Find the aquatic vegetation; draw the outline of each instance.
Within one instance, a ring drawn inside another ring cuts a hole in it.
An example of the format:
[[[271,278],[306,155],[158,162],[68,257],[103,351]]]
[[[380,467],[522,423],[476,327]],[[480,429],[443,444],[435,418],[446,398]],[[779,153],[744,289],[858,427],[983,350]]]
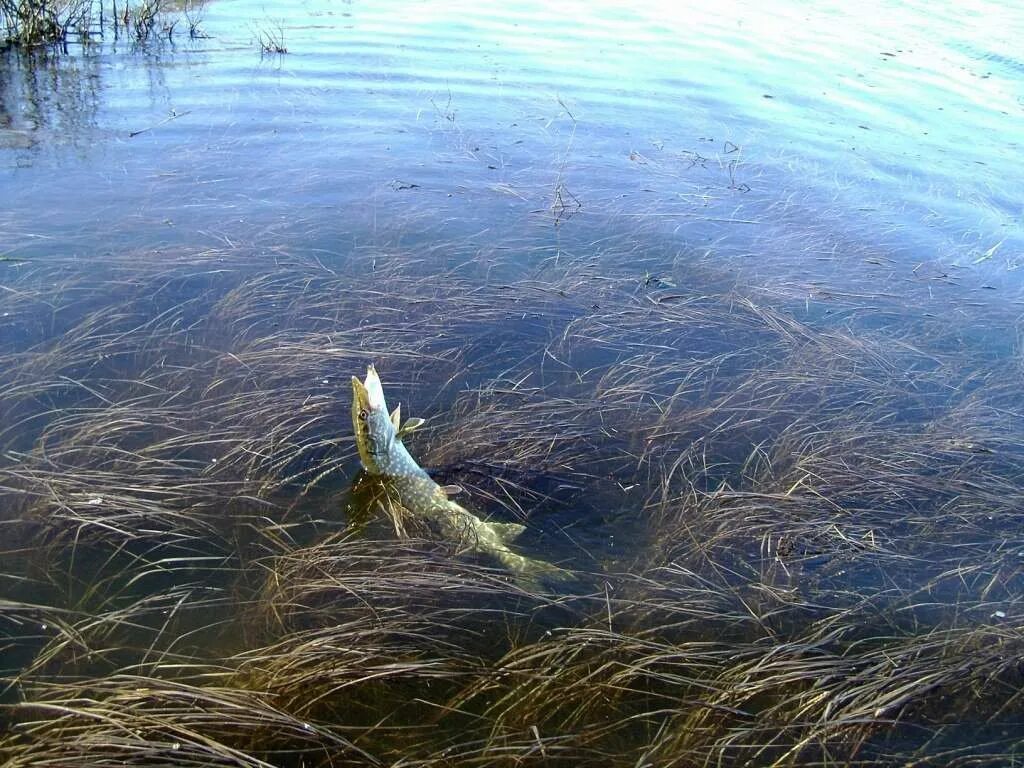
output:
[[[262,54],[267,55],[280,55],[287,54],[288,50],[285,44],[285,36],[283,23],[279,23],[274,26],[265,26],[259,29],[257,34],[258,46]]]
[[[674,286],[693,283],[682,265],[656,285],[625,256],[607,253],[599,273],[584,259],[534,266],[503,263],[500,279],[480,280],[475,263],[453,269],[367,249],[350,253],[344,271],[301,257],[259,259],[242,246],[211,253],[124,254],[87,267],[58,259],[23,264],[2,299],[9,333],[0,344],[0,522],[5,534],[0,630],[5,645],[2,756],[8,765],[329,765],[780,765],[999,764],[1020,755],[1024,475],[1019,413],[1018,357],[949,352],[949,327],[922,316],[909,335],[830,318],[802,319],[786,300],[708,279],[692,296]],[[530,589],[481,554],[396,532],[355,480],[359,462],[349,419],[350,377],[372,361],[386,372],[389,398],[428,421],[406,438],[438,484],[458,483],[474,507],[529,524],[516,547],[582,574],[573,588]]]
[[[263,696],[236,688],[218,687],[216,673],[197,669],[198,684],[121,673],[100,679],[37,686],[31,706],[24,706],[24,719],[17,724],[24,741],[13,749],[6,764],[14,767],[53,764],[101,765],[113,758],[126,765],[164,764],[218,766],[267,766],[310,757],[315,760],[328,753],[330,765],[368,765],[376,764],[339,733],[301,721],[268,705]]]
[[[34,45],[64,41],[69,32],[89,24],[93,3],[89,0],[66,0],[62,2],[45,3],[34,0],[3,0],[0,4],[0,24],[4,29],[2,43],[15,43],[23,45]]]
[[[82,42],[104,35],[108,26],[115,37],[123,31],[139,41],[146,41],[159,32],[171,37],[180,18],[184,18],[190,37],[202,36],[200,25],[207,0],[139,0],[135,2],[110,0],[109,4],[101,0],[0,0],[0,27],[3,31],[0,43],[23,46],[64,45],[73,37]]]

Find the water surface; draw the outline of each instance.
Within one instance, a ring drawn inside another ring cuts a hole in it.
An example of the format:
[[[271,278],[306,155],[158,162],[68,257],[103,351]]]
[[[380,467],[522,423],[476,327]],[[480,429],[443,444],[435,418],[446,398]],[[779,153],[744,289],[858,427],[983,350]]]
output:
[[[294,743],[344,721],[381,760],[548,756],[582,761],[817,762],[898,762],[960,758],[1002,764],[1020,754],[1017,656],[1021,641],[1024,403],[1020,391],[1024,63],[1018,51],[1024,12],[994,3],[668,4],[634,11],[602,3],[222,2],[206,7],[202,36],[134,42],[122,36],[59,51],[6,51],[0,59],[0,435],[9,565],[5,574],[8,700],[39,701],[73,680],[114,680],[129,672],[173,680],[188,663],[235,670],[231,691],[267,690],[298,725]],[[502,574],[484,555],[416,549],[349,489],[359,472],[348,421],[349,377],[376,361],[390,401],[431,421],[409,446],[441,483],[459,483],[477,514],[527,523],[522,550],[585,574],[544,609],[501,589]],[[312,663],[308,633],[355,627],[365,613],[387,630],[378,640],[400,670],[428,644],[432,666],[460,669],[431,689],[415,672],[354,713],[329,696],[289,698],[290,678],[267,659]],[[528,685],[492,693],[492,671],[521,665]],[[272,33],[288,53],[261,54],[258,39]],[[658,666],[676,654],[694,664],[683,672]],[[495,615],[503,640],[480,642]],[[588,665],[637,677],[591,676]],[[37,745],[61,735],[42,726]]]

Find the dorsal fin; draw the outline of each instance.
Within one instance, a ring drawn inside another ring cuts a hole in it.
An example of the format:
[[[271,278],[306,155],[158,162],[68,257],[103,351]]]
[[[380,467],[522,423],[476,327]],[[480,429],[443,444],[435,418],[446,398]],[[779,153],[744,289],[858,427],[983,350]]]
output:
[[[390,414],[390,419],[396,431],[398,431],[400,426],[401,408],[400,402]]]

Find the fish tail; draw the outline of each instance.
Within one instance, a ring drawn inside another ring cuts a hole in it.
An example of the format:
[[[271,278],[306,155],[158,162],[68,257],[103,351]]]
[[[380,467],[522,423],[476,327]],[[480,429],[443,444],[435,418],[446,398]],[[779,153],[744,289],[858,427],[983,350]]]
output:
[[[507,569],[512,573],[516,583],[523,589],[533,592],[544,592],[556,585],[575,581],[577,577],[573,572],[545,561],[523,556],[509,550],[497,552],[498,558]]]

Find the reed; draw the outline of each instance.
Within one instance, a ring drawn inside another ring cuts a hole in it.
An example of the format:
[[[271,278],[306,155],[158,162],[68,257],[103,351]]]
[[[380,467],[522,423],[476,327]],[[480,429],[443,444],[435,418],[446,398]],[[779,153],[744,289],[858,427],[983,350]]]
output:
[[[116,37],[121,33],[130,34],[137,42],[144,42],[162,33],[172,38],[176,26],[182,18],[191,38],[202,36],[201,23],[207,0],[140,0],[134,3],[125,0],[120,5],[114,0],[108,4],[102,0],[0,0],[0,45],[12,45],[22,47],[56,46],[66,48],[69,41],[74,40],[84,43],[95,37],[103,37],[108,31]]]

